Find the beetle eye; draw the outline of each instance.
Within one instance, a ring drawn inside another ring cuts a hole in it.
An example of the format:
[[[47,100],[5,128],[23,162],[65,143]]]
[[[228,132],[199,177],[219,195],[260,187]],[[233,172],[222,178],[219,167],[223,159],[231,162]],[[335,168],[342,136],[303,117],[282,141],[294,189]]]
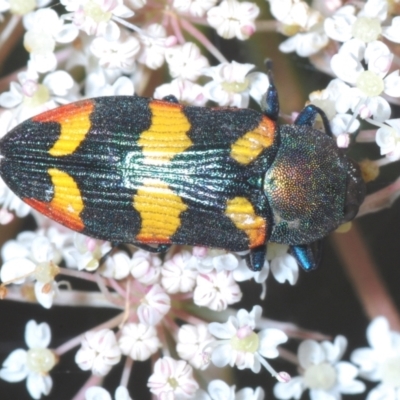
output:
[[[365,187],[365,183],[362,178],[360,169],[358,165],[352,160],[348,158],[347,179],[346,198],[343,212],[344,214],[342,222],[343,223],[350,221],[355,218],[358,212],[360,206],[364,200],[366,188]]]

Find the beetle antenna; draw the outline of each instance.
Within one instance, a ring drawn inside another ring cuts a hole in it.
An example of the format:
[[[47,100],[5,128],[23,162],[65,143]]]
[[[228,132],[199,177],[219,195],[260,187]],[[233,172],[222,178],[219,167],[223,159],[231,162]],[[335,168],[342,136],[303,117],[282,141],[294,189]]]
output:
[[[279,103],[278,94],[275,86],[273,77],[272,72],[272,60],[266,58],[265,65],[267,69],[267,73],[269,80],[269,87],[266,93],[263,97],[261,101],[261,108],[264,114],[272,120],[275,121],[278,119],[279,113]]]

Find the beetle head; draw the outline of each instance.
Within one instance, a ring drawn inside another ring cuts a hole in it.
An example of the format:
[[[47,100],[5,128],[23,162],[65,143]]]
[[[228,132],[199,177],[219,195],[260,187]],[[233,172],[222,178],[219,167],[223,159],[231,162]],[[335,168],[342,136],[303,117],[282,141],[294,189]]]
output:
[[[354,218],[365,195],[365,185],[361,177],[360,170],[336,145],[335,141],[327,135],[309,126],[295,126],[286,125],[278,127],[281,141],[275,160],[264,176],[264,191],[269,203],[273,216],[273,226],[270,241],[289,244],[308,244],[325,236],[341,224]]]

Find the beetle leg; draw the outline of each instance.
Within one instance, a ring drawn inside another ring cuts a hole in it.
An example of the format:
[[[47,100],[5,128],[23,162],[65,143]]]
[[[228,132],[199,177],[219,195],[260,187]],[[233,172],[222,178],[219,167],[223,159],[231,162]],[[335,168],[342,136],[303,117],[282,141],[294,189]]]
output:
[[[162,98],[163,101],[166,101],[171,103],[175,103],[179,104],[179,102],[177,98],[175,97],[177,96],[171,95],[167,95]]]
[[[169,250],[171,246],[170,244],[161,244],[156,247],[152,247],[152,246],[141,243],[132,243],[134,246],[140,249],[153,253],[163,253]]]
[[[247,265],[249,269],[256,272],[261,270],[263,268],[265,260],[266,250],[266,245],[260,245],[260,246],[250,249],[250,251],[245,257]]]
[[[261,109],[265,115],[274,121],[277,121],[279,114],[279,102],[277,90],[274,84],[272,73],[272,63],[269,59],[265,63],[268,70],[269,86],[266,92],[261,101]]]
[[[290,253],[294,256],[296,260],[303,269],[308,272],[317,268],[320,262],[322,253],[322,243],[319,239],[318,241],[305,245],[294,245],[290,246]]]
[[[324,127],[326,134],[331,137],[333,136],[329,122],[329,121],[324,111],[312,104],[309,104],[302,110],[295,120],[294,125],[301,125],[312,126],[318,113],[321,116]]]

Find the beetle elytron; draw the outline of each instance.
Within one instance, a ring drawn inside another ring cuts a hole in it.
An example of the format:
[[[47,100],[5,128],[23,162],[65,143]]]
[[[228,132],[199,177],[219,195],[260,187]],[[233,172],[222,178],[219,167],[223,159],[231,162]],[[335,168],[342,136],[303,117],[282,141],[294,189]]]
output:
[[[293,125],[277,125],[279,106],[276,90],[271,80],[265,99],[262,113],[248,109],[183,106],[171,95],[161,101],[134,96],[112,96],[80,101],[51,110],[25,121],[8,133],[0,142],[0,173],[7,185],[30,206],[69,228],[93,237],[117,243],[130,243],[149,251],[166,251],[171,244],[199,245],[237,251],[250,250],[246,260],[251,269],[260,270],[264,264],[267,241],[288,244],[292,253],[306,271],[312,269],[318,264],[319,248],[318,241],[339,225],[354,218],[364,197],[365,188],[358,168],[336,145],[330,134],[329,124],[324,113],[311,104],[301,112]],[[312,127],[316,115],[321,114],[326,132],[320,132]]]

